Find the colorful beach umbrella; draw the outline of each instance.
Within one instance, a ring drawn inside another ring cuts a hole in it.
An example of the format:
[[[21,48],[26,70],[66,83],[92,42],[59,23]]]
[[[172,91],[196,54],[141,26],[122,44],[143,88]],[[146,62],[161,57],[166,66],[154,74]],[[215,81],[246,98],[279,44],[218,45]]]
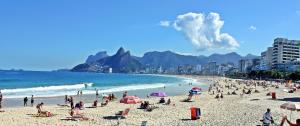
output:
[[[167,96],[165,92],[154,92],[150,94],[150,96],[159,97],[166,97]]]
[[[199,87],[193,87],[192,90],[197,91],[201,91],[201,88]]]
[[[290,116],[290,120],[291,118],[292,111],[295,111],[300,110],[300,105],[299,104],[291,103],[293,102],[289,102],[285,103],[281,105],[280,104],[280,108],[290,110],[291,111]]]

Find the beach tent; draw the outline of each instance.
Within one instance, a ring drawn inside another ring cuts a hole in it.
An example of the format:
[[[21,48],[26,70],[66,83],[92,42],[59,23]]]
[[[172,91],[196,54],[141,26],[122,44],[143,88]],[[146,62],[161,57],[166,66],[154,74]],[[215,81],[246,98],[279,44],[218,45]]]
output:
[[[135,96],[127,96],[123,98],[120,100],[120,103],[130,104],[134,104],[141,103],[141,99],[139,97]]]
[[[150,94],[150,96],[159,97],[166,97],[167,96],[165,92],[154,92]]]

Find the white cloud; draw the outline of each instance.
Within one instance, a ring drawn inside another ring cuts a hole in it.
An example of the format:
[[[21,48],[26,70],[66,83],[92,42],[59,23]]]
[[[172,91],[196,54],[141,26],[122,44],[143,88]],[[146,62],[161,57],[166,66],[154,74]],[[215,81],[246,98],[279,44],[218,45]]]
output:
[[[231,50],[236,48],[239,47],[239,43],[235,40],[236,39],[227,33],[221,33],[221,28],[223,27],[224,21],[221,20],[219,14],[217,13],[210,13],[206,15],[202,13],[193,13],[191,12],[186,14],[178,15],[176,19],[172,24],[172,27],[178,31],[182,32],[197,48],[198,49],[202,51],[206,50],[221,49]]]
[[[297,10],[296,13],[299,17],[300,15],[300,10]]]
[[[170,21],[160,21],[160,25],[165,27],[169,27],[171,23]]]
[[[255,31],[257,28],[256,27],[251,25],[249,28],[249,30]]]

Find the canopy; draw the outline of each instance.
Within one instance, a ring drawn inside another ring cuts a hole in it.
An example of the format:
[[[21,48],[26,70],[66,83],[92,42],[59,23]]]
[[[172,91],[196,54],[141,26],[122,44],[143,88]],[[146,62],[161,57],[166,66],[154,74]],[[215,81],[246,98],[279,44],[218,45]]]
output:
[[[192,90],[197,91],[201,91],[201,88],[199,87],[193,87]]]
[[[130,104],[134,104],[141,103],[141,99],[139,97],[135,96],[127,96],[123,98],[120,100],[120,103]]]
[[[291,118],[292,111],[300,110],[300,105],[298,104],[293,103],[289,102],[288,102],[286,103],[285,103],[281,105],[280,104],[280,108],[284,109],[291,110],[290,116],[290,120]]]
[[[280,108],[289,110],[293,111],[300,110],[300,105],[298,104],[293,103],[289,102],[285,103],[281,105],[280,104]]]
[[[166,97],[167,96],[165,92],[154,92],[150,94],[150,96],[161,97]]]

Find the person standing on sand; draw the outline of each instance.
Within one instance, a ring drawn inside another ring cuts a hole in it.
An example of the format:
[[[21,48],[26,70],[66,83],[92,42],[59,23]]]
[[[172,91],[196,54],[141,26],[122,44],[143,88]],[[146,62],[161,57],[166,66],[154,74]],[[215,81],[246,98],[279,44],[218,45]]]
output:
[[[97,99],[99,95],[98,90],[97,88],[96,90],[96,97]]]
[[[27,104],[28,98],[26,96],[24,99],[24,107],[28,105]]]
[[[81,89],[80,91],[80,95],[81,97],[83,93]]]
[[[70,105],[71,109],[74,109],[74,105],[73,98],[71,95],[70,100]]]
[[[33,108],[34,100],[34,96],[32,94],[31,101],[31,105]]]
[[[271,114],[271,110],[268,108],[266,113],[264,113],[263,118],[263,125],[261,126],[270,126],[270,124],[274,122],[272,117]]]
[[[1,92],[1,89],[0,92],[0,110],[2,107],[2,102],[3,96]]]

